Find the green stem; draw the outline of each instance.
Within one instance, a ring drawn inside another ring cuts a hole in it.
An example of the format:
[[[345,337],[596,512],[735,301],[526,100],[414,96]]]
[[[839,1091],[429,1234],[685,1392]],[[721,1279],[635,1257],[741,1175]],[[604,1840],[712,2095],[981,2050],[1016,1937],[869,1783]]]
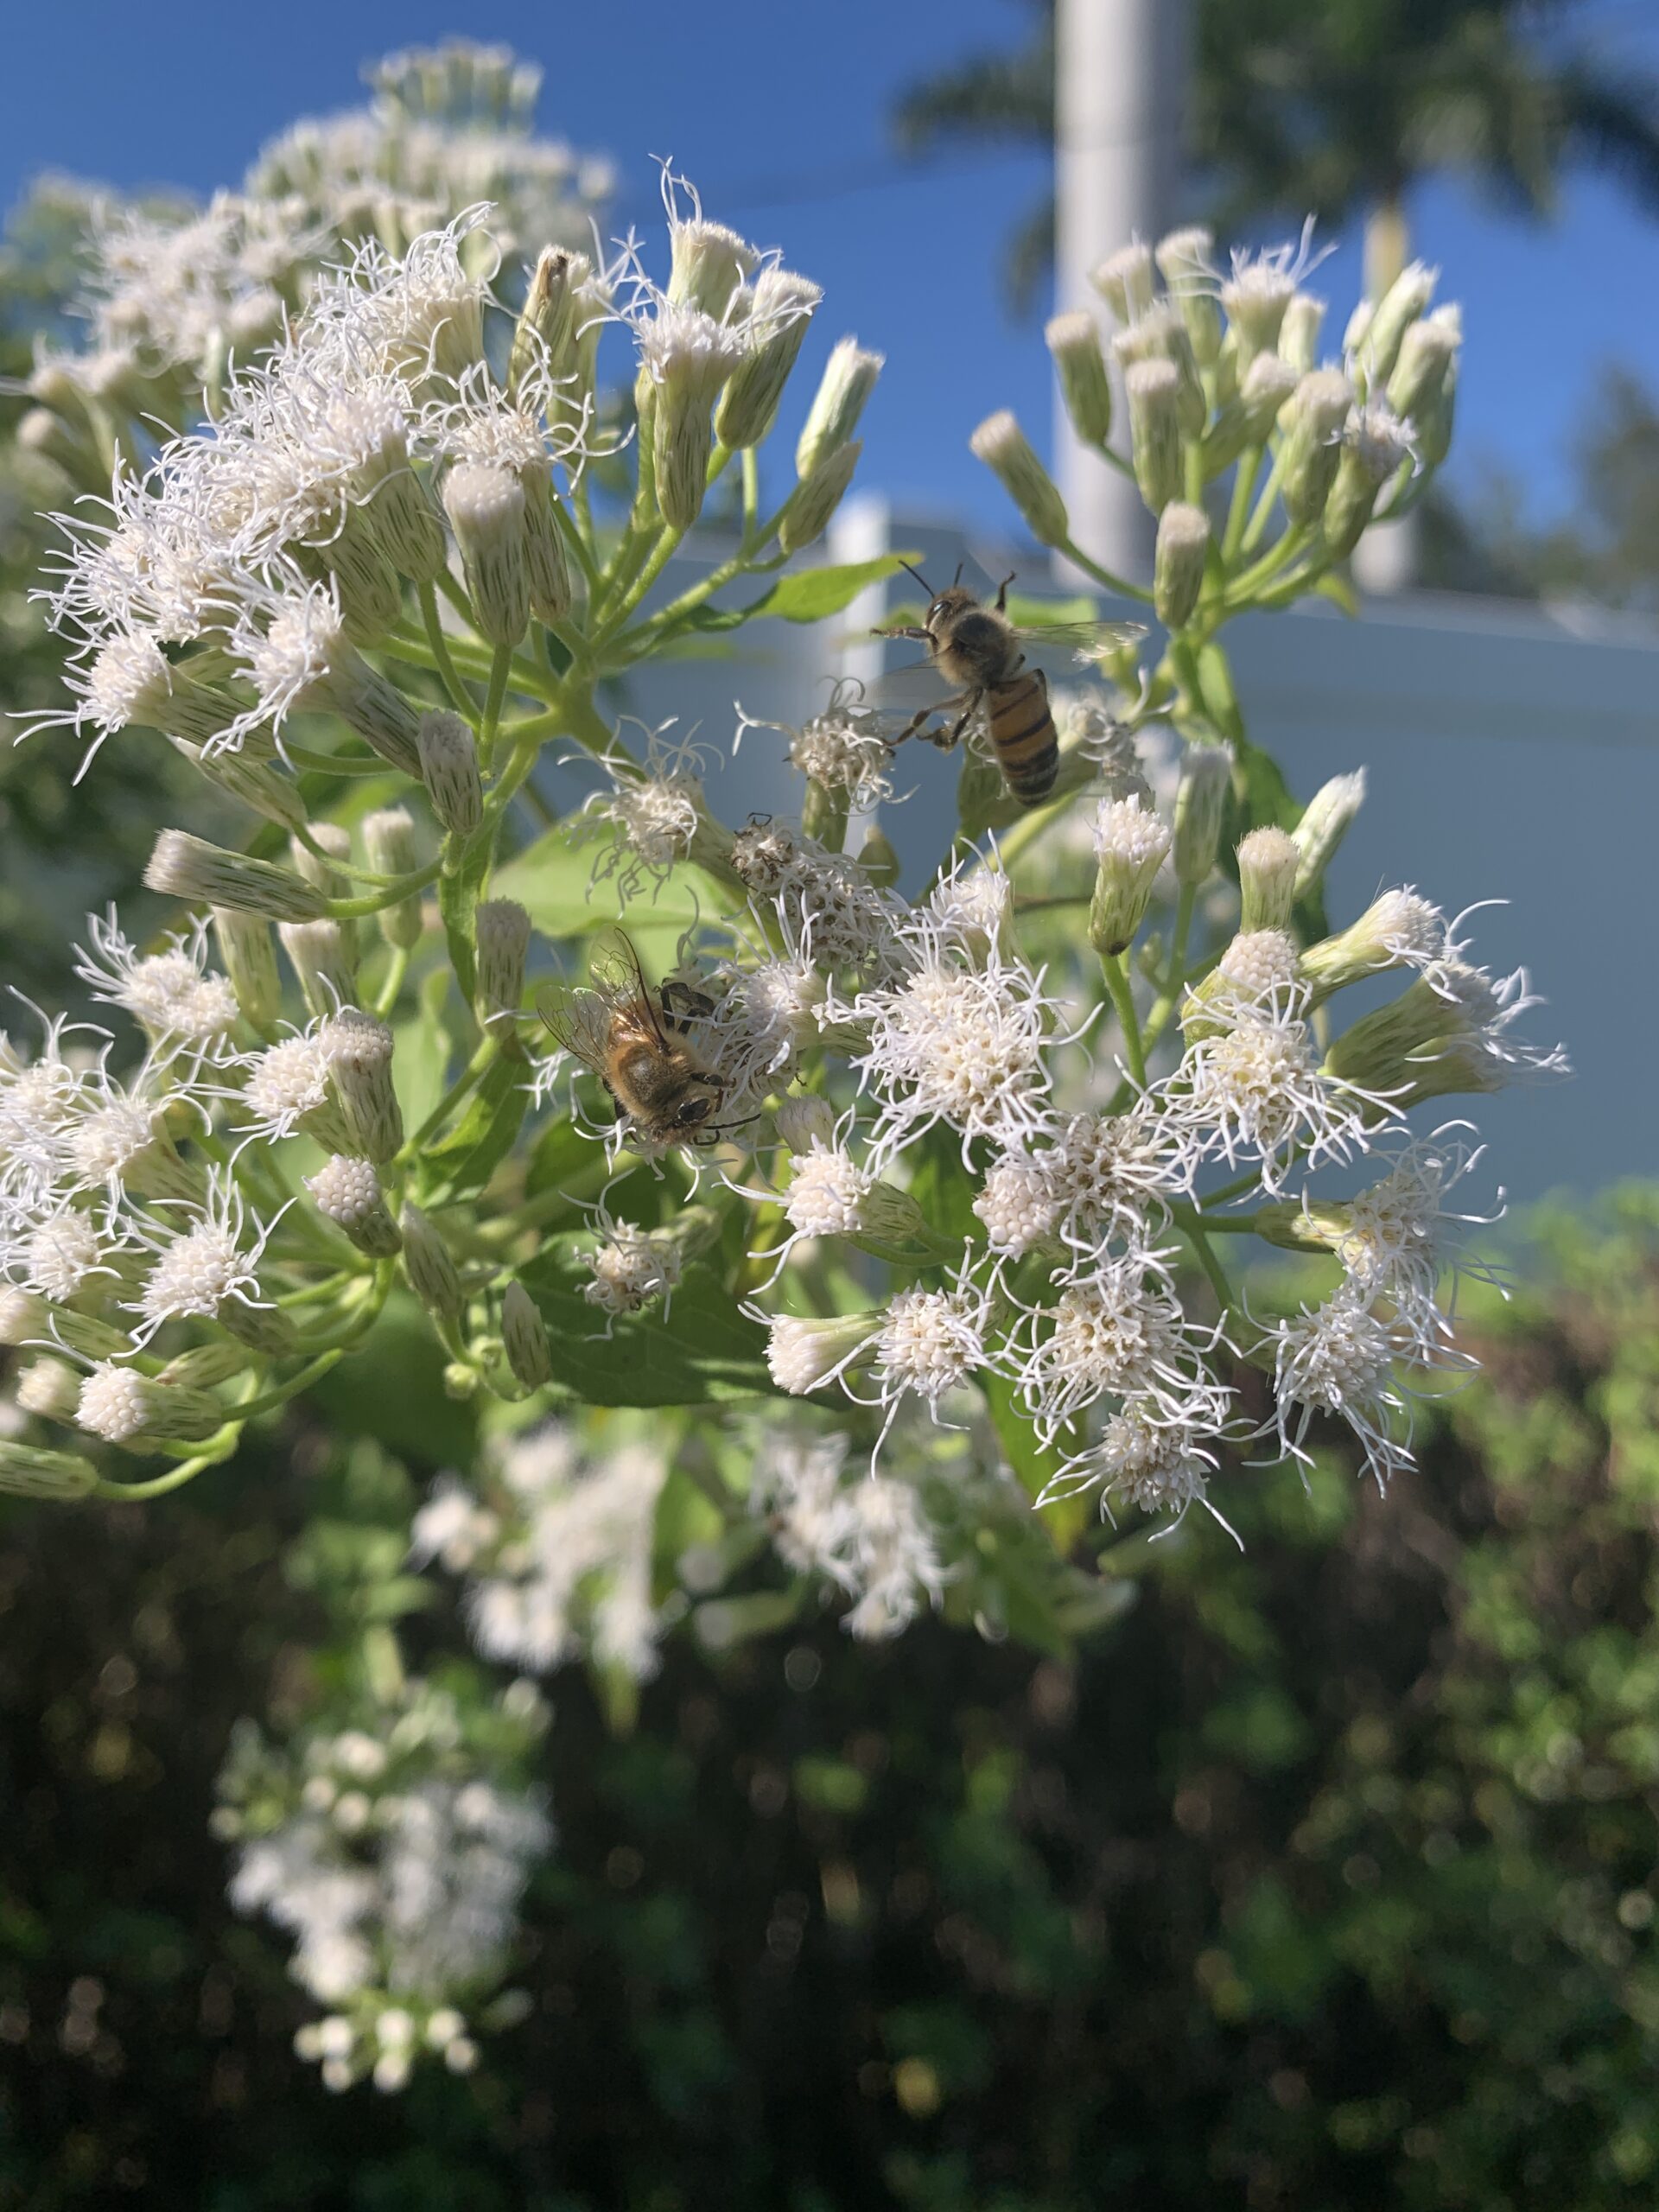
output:
[[[1217,1294],[1224,1312],[1230,1310],[1234,1302],[1232,1287],[1217,1255],[1209,1243],[1205,1227],[1193,1210],[1184,1206],[1173,1208],[1173,1218],[1192,1247]]]
[[[283,748],[289,760],[296,767],[308,772],[321,773],[340,777],[361,777],[384,775],[387,772],[385,762],[372,753],[343,756],[326,754],[297,744],[284,737]]]
[[[442,870],[442,860],[435,860],[423,868],[389,880],[381,891],[358,898],[329,900],[327,904],[327,913],[334,920],[369,918],[421,892],[435,881]]]
[[[1164,1031],[1178,1005],[1185,978],[1186,950],[1196,903],[1197,885],[1183,883],[1179,891],[1170,956],[1164,988],[1149,1014],[1142,1039],[1148,1051]]]
[[[494,1039],[486,1038],[476,1051],[469,1063],[397,1154],[392,1166],[403,1167],[414,1160],[429,1139],[484,1074],[499,1050]]]
[[[1107,589],[1114,594],[1150,604],[1153,597],[1151,590],[1134,583],[1108,569],[1083,552],[1069,537],[1063,540],[1057,550]]]
[[[419,585],[418,596],[425,633],[437,671],[455,709],[472,725],[475,722],[477,707],[457,674],[440,620],[433,584],[429,582]]]
[[[644,566],[613,605],[607,608],[603,623],[594,631],[589,647],[596,661],[634,608],[639,606],[683,541],[684,533],[664,523]]]
[[[405,980],[410,963],[410,949],[396,945],[392,950],[387,974],[375,1002],[375,1012],[380,1020],[386,1020],[396,1005]]]
[[[741,458],[743,504],[742,508],[742,543],[747,547],[753,542],[758,517],[760,487],[757,449],[752,447],[744,448]]]
[[[226,1454],[217,1449],[192,1457],[162,1476],[130,1483],[99,1478],[94,1485],[93,1495],[116,1502],[139,1502],[166,1494],[187,1484],[211,1466],[221,1464]]]
[[[494,652],[479,739],[480,765],[487,774],[493,758],[497,731],[512,664],[512,649],[509,645],[498,644]]]
[[[1266,448],[1259,443],[1246,449],[1238,459],[1221,550],[1223,568],[1230,568],[1238,556],[1250,508],[1250,502]]]
[[[1240,542],[1239,551],[1247,554],[1252,552],[1263,534],[1277,499],[1286,448],[1282,441],[1274,459],[1268,479]]]
[[[1101,967],[1120,1020],[1131,1075],[1136,1085],[1144,1090],[1147,1081],[1146,1063],[1139,1020],[1135,1006],[1125,954],[1101,954]]]

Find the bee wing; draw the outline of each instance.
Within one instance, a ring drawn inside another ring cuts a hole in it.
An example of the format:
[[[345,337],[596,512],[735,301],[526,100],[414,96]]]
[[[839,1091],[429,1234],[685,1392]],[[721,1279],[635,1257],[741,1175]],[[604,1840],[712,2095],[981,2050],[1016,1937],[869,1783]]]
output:
[[[609,1019],[605,1007],[594,993],[556,980],[542,984],[535,996],[538,1017],[559,1046],[597,1072],[603,1073],[603,1042]]]
[[[1091,620],[1016,625],[1016,634],[1022,642],[1051,649],[1070,648],[1080,662],[1094,662],[1104,659],[1147,636],[1147,626],[1140,623]]]
[[[595,934],[589,953],[589,972],[595,990],[610,1003],[649,1023],[659,1041],[666,1047],[669,1041],[664,1031],[655,993],[646,980],[636,949],[623,930],[610,925]]]

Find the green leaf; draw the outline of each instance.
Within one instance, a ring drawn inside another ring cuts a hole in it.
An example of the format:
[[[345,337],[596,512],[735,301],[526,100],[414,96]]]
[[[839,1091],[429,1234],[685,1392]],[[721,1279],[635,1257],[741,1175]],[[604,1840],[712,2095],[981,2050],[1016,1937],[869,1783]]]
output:
[[[861,563],[808,568],[786,575],[760,597],[739,607],[700,607],[690,610],[659,634],[667,638],[686,629],[706,632],[730,630],[761,617],[781,619],[798,623],[812,623],[842,612],[867,588],[898,572],[906,560],[919,560],[920,555],[913,550],[905,554],[894,552]]]
[[[569,825],[561,825],[539,837],[494,874],[495,894],[516,899],[530,912],[533,925],[543,936],[555,940],[582,937],[615,922],[611,897],[594,894],[592,849],[573,842]],[[734,904],[731,891],[700,869],[689,865],[676,868],[655,895],[629,906],[627,931],[648,963],[671,966],[679,935],[699,918],[728,912]]]
[[[441,1192],[449,1201],[480,1192],[514,1143],[532,1093],[531,1070],[524,1060],[503,1055],[490,1066],[455,1130],[424,1152],[423,1162],[430,1179],[425,1185],[429,1195]]]
[[[982,1372],[978,1379],[1001,1449],[1023,1489],[1034,1501],[1060,1469],[1060,1456],[1052,1449],[1041,1447],[1027,1414],[1015,1402],[1015,1384],[1007,1377]],[[1041,1523],[1058,1554],[1067,1555],[1090,1516],[1091,1503],[1086,1495],[1058,1500],[1042,1509]]]
[[[417,1013],[396,1027],[393,1068],[396,1090],[406,1126],[418,1128],[442,1097],[453,1045],[442,1019],[450,982],[449,970],[439,966],[422,980],[417,995]]]
[[[713,1270],[700,1264],[690,1265],[675,1292],[666,1319],[659,1310],[613,1320],[607,1338],[603,1316],[582,1296],[582,1284],[589,1278],[580,1255],[592,1249],[593,1236],[578,1232],[553,1238],[520,1274],[548,1325],[556,1380],[588,1403],[624,1406],[673,1405],[738,1401],[772,1394],[772,1386],[765,1361],[766,1331],[744,1315]]]

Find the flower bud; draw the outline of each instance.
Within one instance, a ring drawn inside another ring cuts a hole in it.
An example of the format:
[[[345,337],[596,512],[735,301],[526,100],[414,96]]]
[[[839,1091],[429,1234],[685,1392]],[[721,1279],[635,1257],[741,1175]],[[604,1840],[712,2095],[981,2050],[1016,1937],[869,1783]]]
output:
[[[1370,521],[1383,485],[1410,460],[1409,426],[1402,424],[1385,404],[1353,410],[1344,434],[1339,463],[1324,512],[1323,526],[1327,548],[1335,559],[1345,558],[1353,550]]]
[[[278,925],[278,934],[298,980],[307,1006],[315,1015],[329,1016],[355,999],[357,962],[339,924],[327,918],[315,921]]]
[[[453,1326],[460,1320],[465,1301],[458,1269],[439,1233],[423,1211],[411,1204],[404,1204],[401,1216],[403,1269],[412,1293],[442,1325]]]
[[[378,874],[395,877],[413,874],[417,867],[413,819],[403,807],[379,810],[365,817],[361,825],[368,865]],[[408,950],[418,942],[423,928],[420,894],[413,893],[394,906],[382,908],[375,917],[382,937],[390,946]]]
[[[521,1009],[531,921],[524,907],[510,899],[480,902],[476,909],[477,987],[474,1006],[480,1026],[487,1027],[498,1015],[516,1016]]]
[[[1286,364],[1301,375],[1311,372],[1318,363],[1320,334],[1326,309],[1325,302],[1307,293],[1297,292],[1287,305],[1279,335],[1277,353]]]
[[[1262,260],[1236,270],[1234,276],[1219,288],[1221,302],[1226,315],[1241,371],[1246,370],[1257,355],[1275,351],[1284,319],[1295,292],[1294,279],[1271,260]]]
[[[1157,245],[1155,257],[1171,297],[1185,326],[1195,358],[1204,366],[1212,365],[1220,353],[1223,334],[1220,315],[1213,292],[1213,236],[1208,229],[1195,225],[1169,232]]]
[[[213,925],[220,957],[243,1017],[257,1030],[268,1030],[279,1017],[282,1001],[282,985],[268,922],[261,916],[224,907],[213,909]]]
[[[1189,620],[1197,605],[1204,578],[1210,539],[1209,519],[1202,509],[1174,499],[1164,510],[1159,520],[1154,556],[1154,607],[1159,620],[1169,630],[1179,630]]]
[[[264,818],[293,833],[308,826],[308,814],[303,799],[294,782],[268,761],[248,757],[245,750],[196,748],[177,737],[170,742],[215,786]]]
[[[190,903],[265,915],[280,921],[302,922],[321,917],[327,903],[313,887],[277,866],[218,847],[183,831],[168,829],[159,835],[143,877],[147,888]]]
[[[510,350],[507,378],[508,397],[516,400],[523,380],[538,364],[544,364],[550,381],[557,382],[570,372],[577,310],[575,286],[578,275],[592,273],[586,257],[562,247],[543,248],[535,265]]]
[[[339,391],[329,399],[323,415],[331,444],[346,466],[340,487],[372,531],[377,547],[394,569],[418,583],[430,582],[445,565],[445,537],[424,485],[410,467],[407,422],[400,408],[386,396]]]
[[[1363,767],[1355,772],[1331,779],[1313,797],[1291,835],[1300,855],[1294,896],[1300,899],[1319,884],[1364,799],[1367,776]]]
[[[1377,304],[1367,327],[1359,352],[1368,391],[1384,390],[1396,364],[1408,328],[1421,317],[1431,302],[1440,271],[1420,261],[1413,261],[1401,272]]]
[[[1214,968],[1190,991],[1180,1014],[1182,1030],[1189,1041],[1217,1034],[1236,1023],[1241,1007],[1254,1007],[1300,1011],[1305,998],[1295,944],[1284,931],[1273,930],[1236,933]]]
[[[1410,324],[1402,336],[1395,365],[1387,384],[1387,401],[1397,416],[1416,420],[1438,400],[1454,366],[1461,343],[1460,314],[1456,305],[1447,305]]]
[[[1351,361],[1358,353],[1363,346],[1375,312],[1375,302],[1363,297],[1356,304],[1344,327],[1341,348],[1344,359]]]
[[[520,474],[518,480],[525,499],[524,554],[531,612],[539,622],[550,625],[561,622],[571,609],[572,596],[569,569],[556,514],[556,505],[550,470],[544,466],[536,466]]]
[[[721,393],[715,417],[715,435],[728,450],[737,451],[758,446],[771,432],[785,384],[795,365],[810,322],[823,296],[820,286],[787,270],[763,270],[747,296],[747,310],[741,325],[747,352]]]
[[[443,502],[461,556],[467,587],[480,634],[494,645],[511,647],[521,640],[530,615],[524,491],[511,470],[485,464],[461,462],[450,468],[442,486]]]
[[[673,222],[671,226],[671,272],[667,297],[671,303],[696,308],[718,322],[722,320],[736,292],[755,269],[760,257],[755,249],[728,227],[698,217],[690,220]]]
[[[83,1429],[118,1446],[143,1452],[160,1443],[200,1441],[223,1426],[226,1411],[223,1403],[206,1392],[160,1382],[129,1367],[105,1362],[94,1367],[81,1383],[75,1418]]]
[[[797,478],[806,480],[829,455],[850,440],[880,375],[886,357],[861,348],[851,335],[840,340],[831,353],[796,448]]]
[[[1339,439],[1354,396],[1349,380],[1339,370],[1316,370],[1302,378],[1287,407],[1288,420],[1281,460],[1280,490],[1292,523],[1311,525],[1320,518],[1341,458]]]
[[[1325,1064],[1327,1072],[1369,1093],[1387,1099],[1399,1113],[1426,1099],[1459,1092],[1486,1093],[1500,1089],[1508,1077],[1503,1061],[1480,1048],[1478,1020],[1456,991],[1419,978],[1397,999],[1364,1016],[1332,1043]]]
[[[340,1228],[355,1247],[367,1255],[378,1259],[394,1256],[401,1248],[401,1235],[385,1204],[373,1166],[365,1160],[341,1154],[332,1155],[315,1176],[303,1179],[321,1213]]]
[[[543,1389],[552,1378],[552,1365],[550,1350],[545,1325],[531,1296],[516,1278],[508,1286],[502,1300],[500,1323],[503,1348],[511,1373],[523,1389],[531,1392]]]
[[[841,503],[861,455],[861,442],[854,441],[834,450],[821,461],[811,475],[798,482],[786,504],[778,526],[779,549],[790,555],[815,542],[823,532]]]
[[[1045,327],[1045,338],[1056,369],[1067,414],[1080,440],[1097,448],[1104,448],[1109,437],[1113,408],[1111,387],[1098,331],[1092,315],[1085,310],[1075,310],[1052,317]]]
[[[353,1007],[346,1006],[329,1022],[323,1036],[333,1084],[356,1152],[379,1166],[391,1160],[401,1147],[404,1137],[403,1119],[391,1078],[395,1038],[390,1026]]]
[[[432,710],[421,716],[418,742],[421,773],[435,814],[444,829],[461,841],[471,836],[481,823],[482,786],[474,734],[461,716],[447,710]]]
[[[374,646],[382,641],[397,620],[401,607],[401,587],[397,573],[384,550],[365,511],[347,505],[322,537],[302,541],[294,550],[304,573],[334,583],[345,636],[355,645]]]
[[[54,1498],[66,1501],[86,1496],[95,1487],[99,1478],[95,1466],[79,1455],[48,1450],[15,1439],[0,1439],[0,1492],[37,1498]]]
[[[62,1359],[48,1353],[30,1362],[18,1375],[15,1393],[16,1406],[35,1417],[67,1424],[75,1420],[79,1398],[81,1378],[77,1370]]]
[[[1132,460],[1135,479],[1145,503],[1155,514],[1181,493],[1183,476],[1179,403],[1180,379],[1176,367],[1165,359],[1135,362],[1126,371],[1125,382],[1130,421]]]
[[[1120,324],[1127,325],[1152,308],[1154,296],[1154,262],[1151,249],[1136,240],[1105,257],[1090,274],[1090,281],[1108,303]]]
[[[880,1325],[880,1314],[855,1313],[828,1319],[803,1319],[787,1316],[766,1316],[769,1335],[766,1359],[775,1387],[789,1395],[805,1395],[823,1387],[865,1346],[871,1344]]]
[[[1215,866],[1225,803],[1230,789],[1233,757],[1230,747],[1224,743],[1203,741],[1188,744],[1185,750],[1174,807],[1173,855],[1176,874],[1181,885],[1197,887],[1207,880]]]
[[[1294,392],[1300,380],[1296,371],[1276,353],[1263,353],[1252,361],[1240,389],[1226,402],[1205,435],[1203,451],[1206,478],[1214,476],[1236,459],[1247,445],[1266,443],[1281,408]]]
[[[1065,544],[1070,534],[1063,498],[1022,432],[1013,412],[1003,409],[986,418],[971,435],[970,446],[976,456],[987,464],[999,478],[1038,541],[1052,548]]]
[[[1208,403],[1186,329],[1173,307],[1162,302],[1113,340],[1114,353],[1123,371],[1136,362],[1158,359],[1169,361],[1178,373],[1178,416],[1183,436],[1195,439],[1202,435],[1207,418]]]
[[[164,1383],[180,1385],[199,1390],[210,1390],[246,1371],[246,1348],[236,1342],[207,1344],[191,1347],[167,1362],[156,1379]]]
[[[1145,916],[1158,872],[1172,847],[1171,831],[1160,817],[1145,807],[1137,795],[1119,800],[1101,801],[1092,838],[1098,868],[1089,918],[1089,940],[1102,957],[1117,956],[1129,946]]]
[[[345,899],[351,894],[351,881],[332,863],[352,861],[351,834],[340,825],[322,821],[308,830],[308,844],[296,837],[290,840],[289,854],[296,871],[330,900]],[[355,962],[358,947],[358,931],[354,919],[340,923],[341,936],[349,957]]]
[[[899,855],[879,827],[871,826],[857,855],[858,864],[867,879],[879,888],[890,889],[896,886],[901,873],[901,863]]]
[[[1302,970],[1316,1004],[1339,989],[1405,963],[1434,959],[1446,946],[1446,924],[1439,909],[1408,888],[1386,891],[1348,928],[1306,947],[1302,956]]]
[[[99,1319],[67,1306],[54,1306],[41,1295],[16,1286],[0,1285],[0,1344],[9,1347],[58,1344],[86,1357],[105,1359],[118,1357],[132,1351],[130,1341],[124,1332]]]
[[[642,439],[649,427],[658,508],[664,520],[677,531],[688,531],[698,518],[706,490],[711,441],[710,414],[721,389],[743,359],[743,337],[693,306],[668,302],[641,336],[642,382],[650,397],[640,410]]]
[[[774,1114],[774,1122],[779,1137],[792,1154],[800,1155],[810,1151],[815,1143],[823,1148],[832,1148],[836,1141],[836,1114],[828,1101],[818,1096],[809,1094],[783,1098]]]
[[[1263,826],[1249,832],[1236,848],[1241,893],[1240,933],[1287,930],[1294,905],[1301,854],[1289,834],[1278,827]]]

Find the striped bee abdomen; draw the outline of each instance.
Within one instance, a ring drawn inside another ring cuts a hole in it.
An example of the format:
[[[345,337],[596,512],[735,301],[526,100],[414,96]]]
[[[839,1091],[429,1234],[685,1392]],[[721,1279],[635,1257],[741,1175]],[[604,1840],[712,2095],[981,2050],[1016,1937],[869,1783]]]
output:
[[[1046,682],[1039,671],[1025,670],[1007,682],[987,688],[988,731],[995,755],[1012,793],[1023,805],[1034,806],[1046,798],[1056,782],[1058,762],[1058,735],[1048,701]]]

